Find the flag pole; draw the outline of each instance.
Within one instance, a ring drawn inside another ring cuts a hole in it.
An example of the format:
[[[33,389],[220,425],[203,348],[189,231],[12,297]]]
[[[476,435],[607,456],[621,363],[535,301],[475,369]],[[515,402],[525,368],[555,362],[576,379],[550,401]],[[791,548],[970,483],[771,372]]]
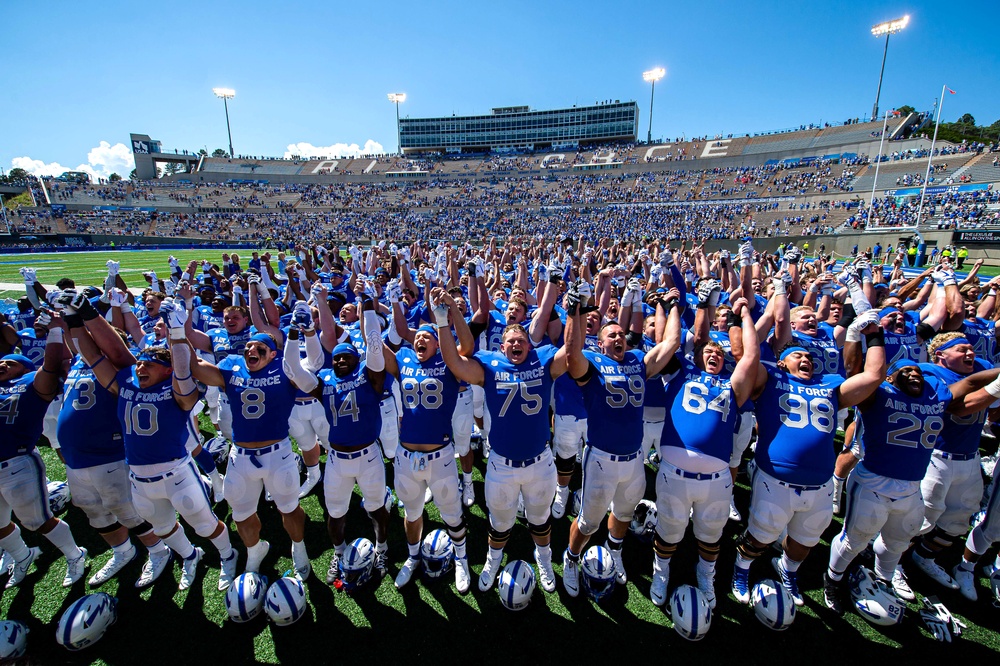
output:
[[[935,122],[935,128],[930,149],[925,179],[921,191],[921,195],[917,213],[916,226],[919,228],[925,196],[931,168],[931,164],[934,154],[934,149],[938,132],[943,104],[944,96],[947,86],[943,84],[940,100],[938,107],[937,118]]]

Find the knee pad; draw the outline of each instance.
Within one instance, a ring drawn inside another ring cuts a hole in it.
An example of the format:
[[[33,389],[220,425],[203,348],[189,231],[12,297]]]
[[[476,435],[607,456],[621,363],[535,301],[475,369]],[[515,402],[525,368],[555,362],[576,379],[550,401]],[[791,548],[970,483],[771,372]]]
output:
[[[462,518],[457,525],[451,525],[446,523],[447,532],[453,541],[461,540],[465,538],[467,531],[466,521]]]
[[[575,457],[571,458],[563,458],[556,455],[555,462],[556,470],[559,475],[571,475],[575,472],[576,466],[576,461]]]
[[[707,543],[700,540],[697,540],[698,551],[700,556],[707,561],[714,561],[718,557],[720,550],[720,540],[713,543]]]
[[[491,541],[500,545],[501,547],[505,545],[511,534],[512,528],[502,531],[498,531],[490,527],[488,531],[488,536]]]
[[[98,533],[102,535],[105,535],[113,533],[122,527],[121,522],[115,521],[107,526],[97,529]]]
[[[130,531],[134,533],[137,536],[144,536],[149,533],[153,532],[153,526],[147,521],[144,520],[134,527],[130,528]]]
[[[748,532],[744,532],[738,539],[736,545],[737,551],[747,559],[755,559],[764,554],[768,546],[764,545],[757,546],[751,538]]]
[[[664,541],[657,534],[654,538],[654,549],[656,556],[662,559],[668,559],[672,557],[679,547],[679,543],[668,543]]]
[[[551,533],[551,517],[542,524],[535,524],[529,523],[529,533],[534,537],[548,537]]]

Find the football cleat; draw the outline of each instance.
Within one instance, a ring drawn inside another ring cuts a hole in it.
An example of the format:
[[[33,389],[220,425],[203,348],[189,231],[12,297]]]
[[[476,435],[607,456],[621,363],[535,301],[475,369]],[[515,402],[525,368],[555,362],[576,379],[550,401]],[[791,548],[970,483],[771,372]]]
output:
[[[730,504],[729,513],[729,520],[736,522],[742,521],[742,516],[735,504],[735,500],[731,500]]]
[[[89,563],[87,559],[88,552],[86,548],[79,547],[80,553],[75,559],[67,559],[67,569],[66,574],[62,583],[62,587],[70,587],[81,579]]]
[[[739,603],[750,604],[749,569],[743,569],[734,565],[734,570],[731,589],[734,596]]]
[[[615,549],[610,548],[606,542],[604,547],[608,550],[614,565],[616,579],[618,583],[624,585],[627,581],[627,577],[623,563],[621,548]]]
[[[173,552],[168,549],[165,553],[159,556],[151,554],[144,564],[140,576],[135,583],[135,587],[141,589],[147,587],[156,581],[170,565],[173,559]]]
[[[959,587],[952,577],[939,565],[932,559],[922,557],[915,552],[911,557],[913,562],[923,573],[943,586],[953,589],[958,589]]]
[[[488,555],[479,578],[479,587],[480,591],[485,592],[491,589],[499,573],[502,556],[495,558]]]
[[[467,557],[455,557],[455,569],[456,589],[460,594],[464,594],[468,592],[471,584],[471,577]]]
[[[666,603],[669,578],[669,565],[665,567],[660,568],[657,562],[654,561],[654,571],[650,588],[650,597],[654,605],[661,607]]]
[[[829,577],[829,573],[825,572],[823,577],[824,585],[824,600],[827,607],[839,616],[844,615],[849,606],[849,602],[847,598],[847,586],[845,580],[836,581]]]
[[[702,593],[707,603],[714,610],[717,602],[714,584],[714,569],[710,572],[703,572],[699,566],[696,571],[696,577],[697,587]]]
[[[395,585],[398,590],[408,584],[414,574],[420,566],[420,559],[409,555],[400,568],[395,580]]]
[[[959,590],[963,596],[971,601],[977,601],[978,595],[976,588],[975,576],[973,571],[967,571],[961,568],[961,564],[957,564],[953,569],[952,574],[953,578],[959,586]]]
[[[782,584],[791,596],[796,606],[804,606],[804,600],[799,589],[797,579],[797,572],[788,571],[783,568],[781,564],[781,558],[772,558],[772,565],[780,577]]]
[[[326,582],[329,586],[334,584],[341,578],[340,561],[339,563],[340,557],[334,550],[327,573]]]
[[[376,547],[375,553],[374,572],[378,575],[380,579],[385,577],[388,572],[388,549],[387,547],[381,550]]]
[[[914,601],[917,597],[909,585],[904,571],[901,565],[897,565],[892,576],[891,585],[894,591],[899,598],[908,601]]]
[[[555,591],[556,587],[556,579],[551,559],[551,553],[546,557],[542,557],[536,548],[534,553],[535,557],[535,561],[538,567],[538,582],[543,591],[551,593]]]
[[[200,561],[204,554],[204,550],[199,547],[195,547],[192,555],[182,560],[182,573],[178,588],[180,590],[186,590],[194,584],[197,578],[197,568]]]
[[[101,585],[114,577],[137,556],[137,550],[134,545],[130,545],[124,555],[120,556],[117,552],[113,551],[112,557],[107,561],[103,567],[99,570],[89,579],[88,584],[92,587],[96,587]]]
[[[475,492],[473,482],[462,483],[462,499],[463,505],[467,508],[472,507],[475,502]]]
[[[9,575],[14,564],[14,560],[10,553],[4,550],[0,549],[0,572],[0,576],[5,575]]]
[[[306,479],[300,487],[299,495],[299,499],[305,498],[319,482],[321,477],[318,475],[314,477],[309,477],[307,473]]]
[[[228,590],[236,576],[238,555],[234,549],[229,557],[221,560],[218,587],[219,592]]]
[[[24,580],[32,564],[41,554],[41,549],[37,547],[30,547],[28,556],[22,560],[14,563],[11,569],[10,577],[6,584],[6,588],[14,587]]]
[[[569,486],[561,486],[557,485],[556,491],[551,510],[552,517],[555,519],[560,519],[565,515],[570,494]]]
[[[563,553],[563,583],[568,595],[575,598],[579,595],[579,557],[575,560],[571,558],[568,549]]]

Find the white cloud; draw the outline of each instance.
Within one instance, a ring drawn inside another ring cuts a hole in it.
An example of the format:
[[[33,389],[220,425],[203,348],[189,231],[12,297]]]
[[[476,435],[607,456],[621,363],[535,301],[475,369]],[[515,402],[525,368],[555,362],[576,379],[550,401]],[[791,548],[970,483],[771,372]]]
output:
[[[307,142],[300,142],[288,145],[284,158],[289,160],[294,154],[304,158],[313,157],[354,157],[365,154],[383,154],[385,150],[381,144],[369,138],[361,148],[358,144],[335,143],[327,146],[315,146]]]
[[[57,162],[48,163],[26,156],[12,158],[11,164],[12,168],[21,168],[36,176],[57,176],[66,171],[83,171],[89,173],[93,179],[106,178],[113,173],[117,173],[125,179],[134,167],[134,159],[128,147],[121,143],[113,145],[106,141],[101,141],[99,145],[91,149],[87,155],[88,162],[74,167],[64,166]]]

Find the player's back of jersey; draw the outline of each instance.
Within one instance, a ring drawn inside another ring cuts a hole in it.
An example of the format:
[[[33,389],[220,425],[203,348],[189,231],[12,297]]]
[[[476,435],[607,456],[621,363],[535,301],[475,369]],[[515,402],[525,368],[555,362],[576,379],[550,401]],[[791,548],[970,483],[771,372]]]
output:
[[[71,367],[64,385],[62,406],[59,412],[57,427],[57,435],[63,456],[69,468],[81,469],[123,460],[125,455],[121,424],[117,417],[118,398],[101,387],[94,373],[82,358],[78,358]]]

